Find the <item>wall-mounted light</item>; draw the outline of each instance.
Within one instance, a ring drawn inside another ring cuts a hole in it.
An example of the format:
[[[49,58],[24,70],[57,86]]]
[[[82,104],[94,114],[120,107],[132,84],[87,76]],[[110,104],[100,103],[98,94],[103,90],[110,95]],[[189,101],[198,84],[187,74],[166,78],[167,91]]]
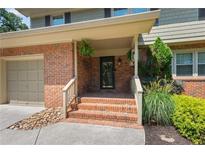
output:
[[[120,65],[121,65],[122,62],[121,58],[118,58],[117,64]]]

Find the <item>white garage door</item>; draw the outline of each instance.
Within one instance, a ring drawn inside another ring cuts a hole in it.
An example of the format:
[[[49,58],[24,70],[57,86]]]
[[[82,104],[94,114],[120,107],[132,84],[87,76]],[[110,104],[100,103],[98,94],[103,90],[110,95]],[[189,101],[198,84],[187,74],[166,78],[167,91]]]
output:
[[[43,105],[44,97],[44,89],[43,64],[43,60],[31,60],[29,61],[8,61],[7,66],[7,76],[8,98],[10,103],[20,104],[37,105]]]

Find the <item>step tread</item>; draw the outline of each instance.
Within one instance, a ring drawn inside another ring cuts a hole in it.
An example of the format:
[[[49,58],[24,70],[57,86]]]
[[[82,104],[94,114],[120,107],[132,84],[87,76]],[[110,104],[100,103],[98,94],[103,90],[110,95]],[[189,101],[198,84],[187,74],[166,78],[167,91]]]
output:
[[[93,97],[81,97],[80,100],[81,103],[96,103],[111,104],[127,104],[134,105],[136,104],[135,100],[136,101],[135,99],[127,98],[109,98]]]
[[[98,103],[79,103],[78,106],[104,106],[102,107],[107,106],[120,107],[127,107],[132,108],[136,108],[136,105],[124,104],[112,104]]]
[[[135,113],[130,113],[122,112],[118,112],[104,111],[90,110],[84,110],[78,109],[80,110],[73,111],[68,114],[79,114],[77,113],[84,114],[93,114],[108,115],[113,115],[120,116],[133,117],[137,117],[137,114]]]
[[[87,119],[73,118],[69,118],[65,120],[66,122],[75,123],[80,123],[89,124],[100,125],[107,126],[120,127],[129,128],[142,129],[143,127],[142,125],[138,125],[138,124],[133,122],[133,123],[124,122],[110,121],[101,120]]]

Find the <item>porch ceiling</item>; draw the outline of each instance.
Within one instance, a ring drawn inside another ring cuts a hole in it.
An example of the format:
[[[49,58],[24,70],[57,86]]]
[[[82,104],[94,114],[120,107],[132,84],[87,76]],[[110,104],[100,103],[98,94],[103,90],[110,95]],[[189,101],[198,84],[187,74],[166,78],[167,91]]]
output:
[[[61,25],[57,26],[46,27],[14,32],[4,33],[0,34],[0,48],[6,48],[22,46],[36,45],[43,44],[48,44],[66,42],[71,42],[75,40],[79,41],[84,38],[92,40],[101,40],[119,38],[133,37],[141,33],[149,32],[151,29],[155,21],[155,19],[159,17],[159,11],[151,11],[151,12],[129,15],[118,17],[114,17],[94,20],[79,22],[68,24]]]

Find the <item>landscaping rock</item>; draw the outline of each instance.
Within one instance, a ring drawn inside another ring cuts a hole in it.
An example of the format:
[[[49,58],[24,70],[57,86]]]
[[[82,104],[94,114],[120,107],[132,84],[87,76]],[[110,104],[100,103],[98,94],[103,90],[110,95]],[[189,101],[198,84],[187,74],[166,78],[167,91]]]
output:
[[[25,119],[18,122],[8,127],[10,129],[15,129],[31,130],[35,128],[39,128],[47,126],[49,124],[57,123],[63,119],[63,113],[62,108],[58,107],[59,108],[52,108],[46,109],[38,113],[33,114],[31,117]]]

